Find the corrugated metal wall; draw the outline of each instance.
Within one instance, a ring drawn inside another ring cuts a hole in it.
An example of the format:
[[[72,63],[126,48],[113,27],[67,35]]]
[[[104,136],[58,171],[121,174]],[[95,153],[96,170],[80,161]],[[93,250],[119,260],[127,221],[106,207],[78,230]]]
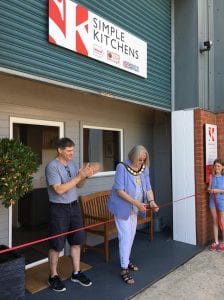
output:
[[[214,6],[213,10],[214,16],[213,15],[214,21],[214,32],[215,34],[213,38],[214,46],[214,94],[214,111],[219,112],[224,112],[224,103],[223,99],[224,91],[224,64],[219,62],[224,62],[224,37],[223,33],[224,25],[224,1],[222,0],[214,1]],[[213,101],[213,97],[210,97],[210,101]],[[211,91],[211,86],[210,89]]]
[[[81,88],[93,90],[100,93],[106,92],[116,96],[170,110],[171,107],[171,0],[90,0],[75,1],[84,6],[91,11],[128,31],[132,34],[144,40],[148,43],[148,78],[145,79],[97,61],[77,54],[73,52],[48,43],[48,0],[42,0],[38,1],[34,0],[19,1],[15,0],[9,0],[7,1],[1,1],[0,20],[1,31],[0,46],[0,63],[1,67],[7,68],[38,76],[55,80],[76,86]]]

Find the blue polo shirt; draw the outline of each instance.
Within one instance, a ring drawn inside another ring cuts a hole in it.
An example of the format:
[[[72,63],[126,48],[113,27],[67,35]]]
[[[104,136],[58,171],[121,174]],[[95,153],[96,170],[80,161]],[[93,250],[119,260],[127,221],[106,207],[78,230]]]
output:
[[[45,169],[46,180],[47,184],[48,193],[50,202],[57,203],[64,203],[66,204],[74,201],[78,199],[76,187],[73,188],[68,191],[62,195],[57,194],[54,190],[53,191],[52,185],[57,184],[61,184],[65,183],[69,181],[77,175],[77,169],[75,165],[74,161],[70,160],[68,162],[68,167],[67,170],[63,164],[59,161],[59,160],[55,159],[50,162],[47,165]]]

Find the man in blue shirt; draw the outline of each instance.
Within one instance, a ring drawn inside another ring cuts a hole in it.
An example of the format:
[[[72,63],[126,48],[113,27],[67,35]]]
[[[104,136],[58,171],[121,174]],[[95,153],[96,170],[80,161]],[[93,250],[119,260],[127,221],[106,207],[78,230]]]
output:
[[[88,164],[78,169],[72,159],[74,154],[75,143],[70,139],[65,137],[58,140],[57,147],[58,154],[56,158],[49,162],[46,167],[45,171],[48,191],[50,204],[49,213],[49,235],[52,236],[84,227],[81,210],[78,201],[77,192],[76,187],[82,187],[86,179],[98,171],[98,166]],[[80,260],[81,244],[83,244],[85,237],[85,232],[81,230],[68,235],[49,240],[50,247],[49,252],[50,274],[48,282],[51,289],[58,292],[62,292],[66,290],[65,286],[58,275],[57,268],[59,256],[64,247],[66,239],[67,238],[70,248],[73,267],[73,272],[71,278],[72,282],[77,282],[84,286],[89,286],[93,283],[80,271]]]

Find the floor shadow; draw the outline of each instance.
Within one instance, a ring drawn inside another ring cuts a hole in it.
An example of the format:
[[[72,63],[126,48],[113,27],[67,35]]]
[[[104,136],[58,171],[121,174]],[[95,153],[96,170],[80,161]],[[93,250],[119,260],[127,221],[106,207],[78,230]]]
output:
[[[46,238],[48,235],[47,224],[42,224],[44,225],[32,226],[22,226],[19,228],[14,228],[12,232],[12,236],[13,246],[15,246],[39,240],[39,239]],[[25,257],[25,261],[26,265],[43,259],[47,257],[48,255],[48,242],[43,242],[30,246],[22,248],[16,251],[18,254]]]

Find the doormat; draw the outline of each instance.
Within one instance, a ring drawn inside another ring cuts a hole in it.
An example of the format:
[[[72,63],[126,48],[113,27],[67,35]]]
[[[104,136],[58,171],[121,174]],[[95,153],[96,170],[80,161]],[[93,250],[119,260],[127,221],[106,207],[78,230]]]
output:
[[[49,267],[49,262],[47,262],[42,264],[26,270],[25,273],[26,278],[25,281],[25,287],[28,292],[32,294],[40,291],[48,287]],[[62,280],[66,280],[70,277],[73,270],[72,269],[72,262],[70,256],[63,256],[59,258],[58,267],[58,271]],[[80,266],[82,271],[85,271],[91,268],[91,266],[85,263],[81,262],[81,266]]]

